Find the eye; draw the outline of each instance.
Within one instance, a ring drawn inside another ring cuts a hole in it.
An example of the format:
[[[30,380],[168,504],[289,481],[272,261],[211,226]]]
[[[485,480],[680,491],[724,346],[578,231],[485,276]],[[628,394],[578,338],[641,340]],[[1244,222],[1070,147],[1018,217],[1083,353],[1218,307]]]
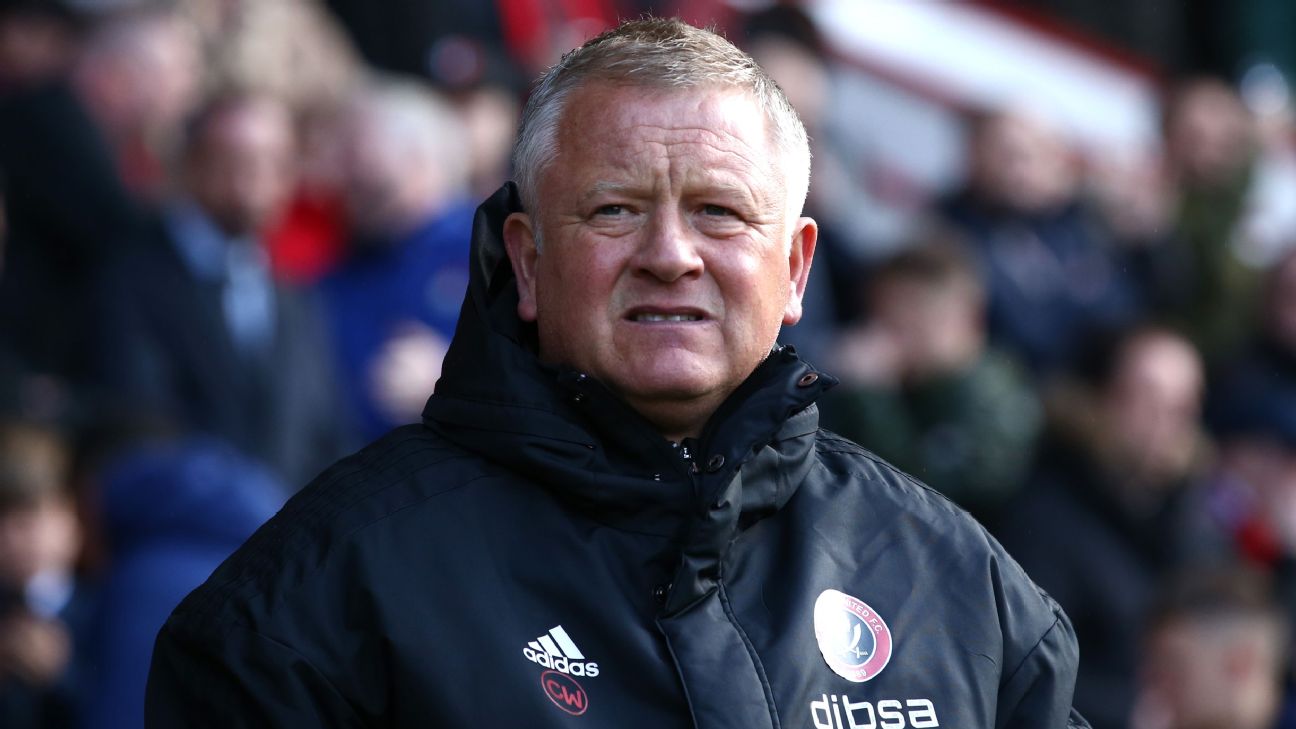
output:
[[[725,217],[736,216],[736,213],[731,209],[720,205],[708,204],[702,207],[703,214],[709,216],[718,216]]]
[[[626,207],[624,205],[616,204],[608,204],[598,207],[594,212],[595,215],[606,216],[618,216],[628,212]]]

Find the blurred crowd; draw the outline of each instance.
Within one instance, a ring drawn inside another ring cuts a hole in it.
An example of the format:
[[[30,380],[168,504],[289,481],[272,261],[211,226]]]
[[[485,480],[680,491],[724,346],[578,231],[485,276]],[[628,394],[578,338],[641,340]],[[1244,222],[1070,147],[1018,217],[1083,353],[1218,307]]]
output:
[[[455,326],[467,278],[469,233],[475,204],[509,178],[509,149],[529,81],[561,52],[623,17],[648,11],[713,22],[758,58],[787,92],[811,131],[815,169],[807,212],[822,225],[805,320],[783,338],[843,382],[821,402],[823,420],[976,514],[1073,619],[1083,651],[1076,703],[1096,729],[1269,729],[1296,726],[1290,623],[1296,619],[1296,127],[1284,86],[1257,107],[1223,77],[1165,78],[1159,141],[1132,154],[1082,150],[1047,113],[1024,104],[966,111],[966,180],[910,210],[901,240],[874,239],[859,218],[868,171],[850,163],[851,123],[868,109],[842,109],[833,87],[837,63],[809,16],[794,5],[617,1],[377,3],[305,0],[0,1],[0,727],[140,727],[151,641],[170,609],[289,496],[327,464],[398,424],[417,421]]]

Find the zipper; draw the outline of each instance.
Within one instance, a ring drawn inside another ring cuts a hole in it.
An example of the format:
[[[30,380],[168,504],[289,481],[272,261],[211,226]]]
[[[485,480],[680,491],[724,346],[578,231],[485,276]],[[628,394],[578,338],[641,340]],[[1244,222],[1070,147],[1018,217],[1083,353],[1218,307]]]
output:
[[[677,449],[680,458],[684,465],[690,480],[696,485],[696,480],[694,477],[701,471],[696,458],[698,443],[697,439],[689,437],[684,439],[677,444],[674,444]]]

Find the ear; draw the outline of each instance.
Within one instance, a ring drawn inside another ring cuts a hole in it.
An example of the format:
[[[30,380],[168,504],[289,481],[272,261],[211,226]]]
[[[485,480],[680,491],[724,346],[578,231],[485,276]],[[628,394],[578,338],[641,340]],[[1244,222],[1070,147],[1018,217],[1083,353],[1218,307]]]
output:
[[[783,325],[794,325],[802,318],[802,303],[817,242],[818,224],[811,218],[803,217],[797,220],[792,234],[789,255],[789,279],[790,293],[783,319]]]
[[[509,215],[503,226],[503,238],[515,276],[519,298],[517,309],[518,317],[525,321],[535,322],[537,315],[535,276],[538,255],[532,221],[526,213],[516,212]]]

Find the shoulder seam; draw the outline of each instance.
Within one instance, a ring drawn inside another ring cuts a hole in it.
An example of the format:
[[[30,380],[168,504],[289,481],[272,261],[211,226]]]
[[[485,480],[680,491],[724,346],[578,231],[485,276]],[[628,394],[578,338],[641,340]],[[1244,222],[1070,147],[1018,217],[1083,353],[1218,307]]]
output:
[[[1026,654],[1023,657],[1016,667],[1001,681],[1001,685],[1010,683],[1023,668],[1030,659],[1038,650],[1048,636],[1055,630],[1062,621],[1062,617],[1057,615],[1055,611],[1055,619]]]

